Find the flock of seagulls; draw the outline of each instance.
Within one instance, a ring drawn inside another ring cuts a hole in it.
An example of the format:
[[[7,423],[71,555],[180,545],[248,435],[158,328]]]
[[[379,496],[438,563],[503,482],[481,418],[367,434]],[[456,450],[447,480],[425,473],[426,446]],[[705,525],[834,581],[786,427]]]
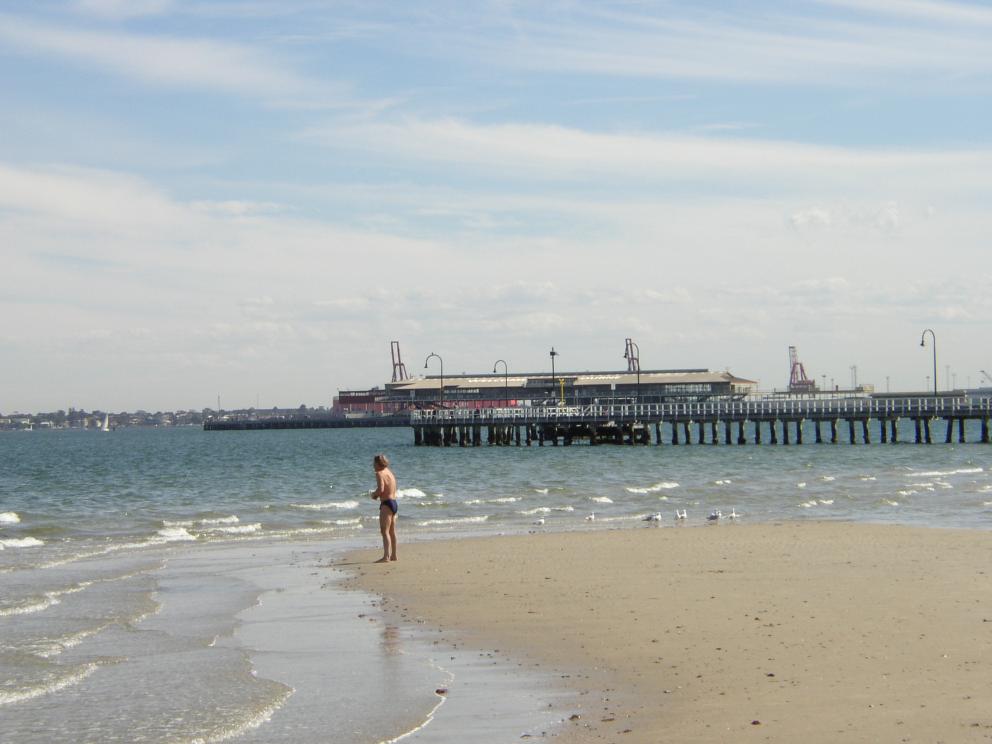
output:
[[[734,520],[738,519],[740,516],[733,508],[729,514],[725,515],[719,510],[713,510],[707,518],[708,522],[715,522],[725,518],[727,519]]]
[[[719,510],[714,510],[707,516],[707,522],[715,523],[723,519],[735,520],[739,519],[742,515],[737,513],[734,507],[728,515]],[[662,514],[659,512],[642,516],[642,521],[659,523],[663,521]],[[674,518],[677,523],[681,523],[688,520],[687,509],[676,509]],[[584,521],[591,522],[596,520],[596,513],[590,513],[584,517]],[[537,526],[542,526],[547,522],[543,517],[535,520],[533,524]]]

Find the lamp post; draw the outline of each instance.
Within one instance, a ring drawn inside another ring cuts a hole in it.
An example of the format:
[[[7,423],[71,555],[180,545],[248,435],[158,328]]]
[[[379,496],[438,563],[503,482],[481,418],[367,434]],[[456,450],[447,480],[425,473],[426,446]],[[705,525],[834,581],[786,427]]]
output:
[[[438,354],[431,352],[425,360],[424,370],[428,368],[428,363],[431,358],[437,358],[440,364],[440,382],[439,403],[439,407],[443,408],[444,385],[443,384],[443,360]]]
[[[630,351],[632,349],[634,353],[633,363],[636,373],[636,388],[635,405],[639,407],[640,399],[640,380],[639,347],[636,342],[630,340],[628,350],[625,350],[624,358],[631,362]]]
[[[935,335],[932,329],[928,328],[922,332],[920,346],[925,348],[925,337],[927,333],[931,334],[933,354],[933,381],[934,397],[936,398],[938,394],[937,367],[937,361],[936,342]]]
[[[504,367],[504,407],[508,407],[508,367],[506,361],[501,358],[494,363],[493,374],[497,373],[497,365],[502,363]]]
[[[551,364],[552,368],[552,393],[557,405],[557,392],[556,388],[555,365],[555,357],[558,355],[553,346],[550,351]]]

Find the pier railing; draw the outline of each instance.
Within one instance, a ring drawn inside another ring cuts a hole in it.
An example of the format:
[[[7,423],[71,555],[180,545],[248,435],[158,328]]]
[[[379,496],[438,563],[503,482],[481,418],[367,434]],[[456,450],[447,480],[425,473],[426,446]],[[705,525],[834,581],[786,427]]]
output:
[[[414,426],[479,425],[571,424],[576,423],[602,424],[609,423],[709,421],[766,421],[779,419],[796,420],[931,418],[987,418],[992,416],[992,398],[905,397],[876,399],[868,398],[833,399],[737,400],[651,404],[605,404],[601,405],[420,410],[410,412],[410,424]]]

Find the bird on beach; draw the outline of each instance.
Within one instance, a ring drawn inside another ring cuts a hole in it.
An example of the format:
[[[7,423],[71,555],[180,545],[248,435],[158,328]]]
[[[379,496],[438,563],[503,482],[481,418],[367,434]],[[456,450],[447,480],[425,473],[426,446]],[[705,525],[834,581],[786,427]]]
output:
[[[546,524],[545,523],[545,519],[543,518],[538,518],[533,524],[538,526]]]
[[[646,515],[641,521],[657,522],[661,522],[661,513],[656,513],[654,514]]]
[[[585,521],[595,521],[595,513],[591,513],[585,517]]]
[[[720,510],[713,510],[707,518],[707,520],[713,522],[717,521],[721,519],[723,515]]]
[[[687,519],[687,510],[683,509],[684,510],[675,509],[675,521],[682,521]]]
[[[731,514],[727,515],[729,519],[734,520],[735,520],[741,516],[741,515],[737,514],[734,508],[732,508]]]

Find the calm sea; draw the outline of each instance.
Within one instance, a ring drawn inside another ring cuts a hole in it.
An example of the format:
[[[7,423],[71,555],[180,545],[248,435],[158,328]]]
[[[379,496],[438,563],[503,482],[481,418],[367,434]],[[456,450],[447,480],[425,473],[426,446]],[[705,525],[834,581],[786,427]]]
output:
[[[328,563],[344,547],[378,548],[377,504],[368,499],[373,453],[388,453],[400,483],[400,540],[453,534],[600,529],[734,528],[734,523],[805,519],[865,521],[976,529],[992,528],[992,448],[979,444],[580,446],[445,448],[415,447],[408,429],[214,432],[187,429],[121,429],[110,433],[78,431],[0,433],[0,741],[388,741],[412,730],[425,741],[466,740],[467,728],[499,711],[499,724],[485,724],[477,741],[509,741],[548,725],[547,700],[530,692],[548,686],[491,662],[488,669],[457,655],[440,665],[429,640],[414,628],[384,626],[369,598],[336,590]],[[485,685],[487,695],[443,700],[432,693],[439,684]],[[382,689],[392,690],[389,707],[381,706]]]

